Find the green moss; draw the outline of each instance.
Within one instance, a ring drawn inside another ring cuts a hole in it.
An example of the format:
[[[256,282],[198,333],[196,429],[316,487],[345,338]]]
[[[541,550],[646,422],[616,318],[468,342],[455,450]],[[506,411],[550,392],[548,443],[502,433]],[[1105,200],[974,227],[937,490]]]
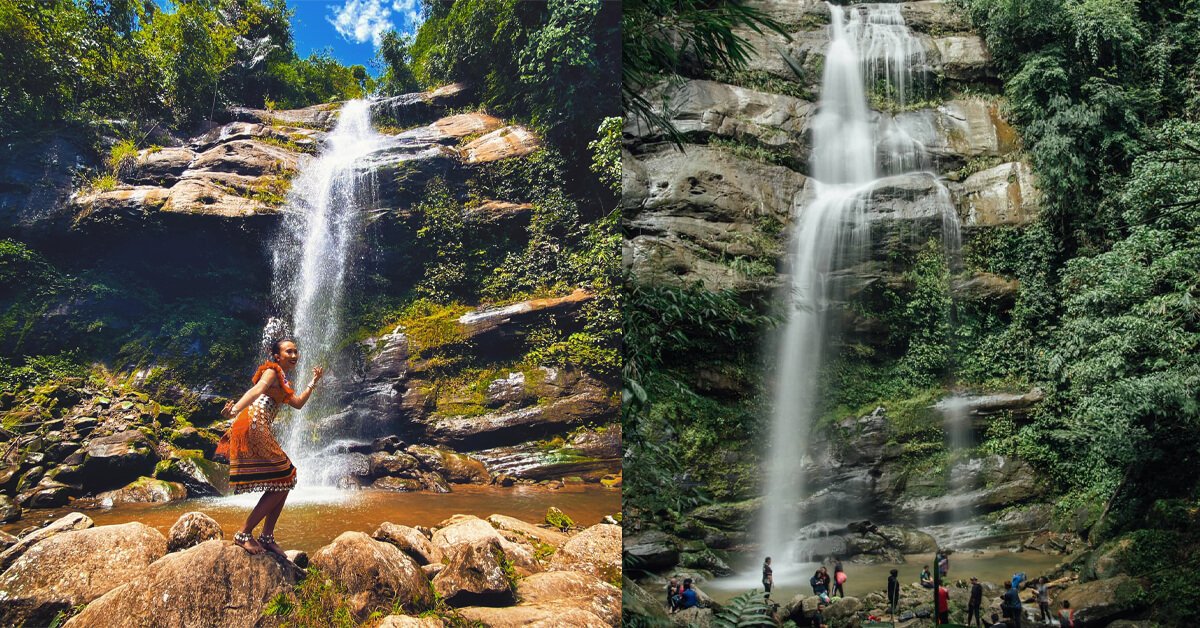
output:
[[[509,585],[513,598],[519,600],[517,594],[520,577],[517,573],[513,564],[501,549],[497,548],[494,551],[494,556],[500,567]]]
[[[378,335],[389,333],[398,323],[406,336],[416,357],[428,357],[434,350],[450,345],[464,342],[467,338],[462,325],[457,320],[464,314],[471,311],[470,307],[458,303],[440,304],[424,299],[418,299],[410,304],[401,312],[397,322],[385,326]]]
[[[816,94],[812,86],[817,83],[820,75],[820,67],[806,71],[806,76],[799,79],[790,79],[781,77],[762,70],[731,71],[722,69],[710,70],[709,75],[712,80],[768,93],[790,96],[799,99],[811,101],[815,100]]]
[[[258,138],[259,142],[279,147],[294,152],[309,154],[316,154],[316,149],[315,145],[301,145],[289,139],[285,139],[277,137],[267,136]]]
[[[714,137],[709,140],[709,145],[739,157],[787,167],[794,169],[798,169],[804,165],[798,160],[796,156],[790,152],[779,148],[769,147],[741,138],[736,139],[730,138]]]
[[[546,523],[561,530],[565,530],[569,529],[575,525],[574,521],[568,516],[556,507],[551,506],[548,510],[545,519]]]

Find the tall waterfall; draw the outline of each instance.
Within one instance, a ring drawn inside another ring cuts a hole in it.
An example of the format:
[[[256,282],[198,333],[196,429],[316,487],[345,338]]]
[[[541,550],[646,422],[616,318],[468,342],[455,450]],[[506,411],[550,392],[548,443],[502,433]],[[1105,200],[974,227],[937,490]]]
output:
[[[818,379],[830,330],[826,314],[836,297],[831,274],[864,258],[870,244],[869,210],[873,190],[890,177],[927,169],[931,164],[924,147],[883,114],[874,117],[867,106],[867,86],[883,81],[887,95],[902,109],[926,72],[924,51],[917,37],[905,26],[897,4],[841,6],[828,5],[832,18],[817,113],[812,120],[811,176],[814,193],[798,199],[787,264],[791,279],[783,298],[788,318],[779,338],[773,394],[773,416],[765,470],[767,476],[758,538],[762,556],[773,555],[777,573],[811,560],[808,543],[821,537],[828,524],[819,521],[847,513],[822,513],[817,517],[802,517],[798,504],[805,493],[805,462],[812,420],[821,400]],[[947,190],[935,182],[933,199],[942,215],[943,236],[956,256],[958,224]],[[805,520],[819,522],[801,528]]]
[[[371,169],[362,167],[362,159],[386,146],[389,139],[372,130],[369,102],[355,99],[343,105],[336,126],[327,136],[321,153],[305,164],[294,180],[286,202],[282,228],[273,250],[275,301],[281,312],[290,312],[291,331],[298,344],[302,357],[292,376],[297,388],[309,382],[314,365],[328,366],[344,333],[341,317],[348,274],[363,242],[364,210],[373,202],[376,188]],[[293,412],[283,444],[299,470],[299,489],[327,484],[342,471],[327,458],[318,457],[317,443],[312,440],[311,418],[330,410],[328,390],[318,392],[303,410]]]

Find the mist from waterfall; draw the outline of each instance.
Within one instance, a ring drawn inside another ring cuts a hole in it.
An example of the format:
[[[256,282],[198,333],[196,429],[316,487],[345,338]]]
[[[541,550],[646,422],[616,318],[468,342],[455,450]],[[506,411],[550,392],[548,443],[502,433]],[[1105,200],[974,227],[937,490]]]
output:
[[[335,126],[326,137],[320,153],[302,166],[288,193],[280,235],[272,247],[274,271],[275,303],[281,312],[290,315],[290,330],[299,347],[302,356],[291,378],[298,391],[311,380],[314,365],[328,368],[344,335],[342,313],[348,277],[363,245],[364,215],[374,200],[376,185],[372,169],[363,167],[362,159],[388,145],[388,139],[372,129],[369,101],[352,99],[343,106]],[[343,460],[322,456],[313,436],[312,421],[331,410],[329,378],[303,410],[293,410],[282,443],[299,470],[298,490],[329,485],[346,471]]]
[[[868,107],[867,88],[882,83],[889,97],[902,109],[915,89],[919,89],[928,70],[921,42],[905,25],[898,5],[860,5],[844,8],[827,3],[831,15],[830,40],[825,59],[817,113],[812,120],[811,191],[798,195],[786,266],[790,278],[781,295],[787,319],[779,335],[775,365],[771,429],[764,470],[766,477],[763,505],[758,520],[759,557],[772,555],[776,573],[794,572],[815,557],[814,550],[836,520],[844,521],[855,512],[802,513],[800,503],[806,492],[805,464],[813,418],[820,406],[819,377],[831,331],[826,313],[838,300],[833,274],[866,259],[870,244],[869,210],[873,191],[890,178],[932,169],[926,148],[882,114],[872,114]],[[931,201],[941,216],[941,231],[951,269],[955,268],[960,244],[958,220],[948,191],[931,172],[927,175],[935,182]]]

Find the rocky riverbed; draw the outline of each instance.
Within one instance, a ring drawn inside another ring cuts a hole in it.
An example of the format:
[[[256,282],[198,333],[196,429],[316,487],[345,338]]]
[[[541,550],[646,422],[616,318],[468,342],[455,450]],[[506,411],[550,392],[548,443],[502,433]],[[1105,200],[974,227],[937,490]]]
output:
[[[427,528],[381,522],[372,533],[346,532],[314,552],[289,551],[286,559],[271,554],[251,555],[228,542],[233,534],[202,512],[184,513],[165,535],[139,522],[97,527],[84,513],[73,513],[18,537],[4,535],[0,562],[0,624],[42,625],[69,617],[66,626],[134,626],[153,616],[160,626],[277,626],[316,606],[324,619],[341,612],[357,621],[378,620],[378,626],[438,626],[470,623],[488,626],[618,626],[621,614],[620,527],[609,522],[577,527],[551,509],[545,522],[533,523],[502,515],[456,515]]]

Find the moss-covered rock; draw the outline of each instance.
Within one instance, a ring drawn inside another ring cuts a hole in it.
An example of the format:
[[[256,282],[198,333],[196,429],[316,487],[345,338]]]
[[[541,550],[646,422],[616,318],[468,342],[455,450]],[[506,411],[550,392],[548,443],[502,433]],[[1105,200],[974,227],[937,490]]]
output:
[[[551,506],[547,511],[545,519],[546,523],[556,528],[564,531],[572,528],[575,524],[572,519],[556,507]]]

